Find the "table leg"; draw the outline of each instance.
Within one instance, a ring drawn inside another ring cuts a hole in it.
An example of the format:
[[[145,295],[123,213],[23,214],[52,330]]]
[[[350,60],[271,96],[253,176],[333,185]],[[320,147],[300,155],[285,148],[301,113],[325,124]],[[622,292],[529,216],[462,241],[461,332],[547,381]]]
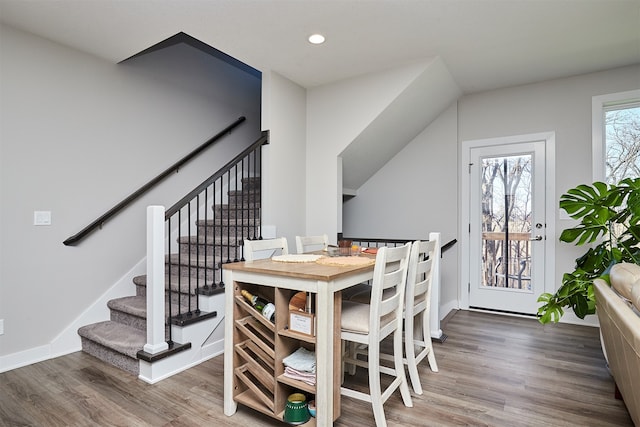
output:
[[[223,280],[227,285],[225,289],[225,330],[224,353],[224,415],[231,416],[237,411],[237,404],[234,399],[234,377],[233,362],[234,352],[233,345],[234,327],[233,323],[234,297],[233,287],[236,285],[233,281],[231,272],[223,270]]]
[[[327,283],[323,282],[319,282],[318,287],[316,312],[317,316],[316,355],[316,400],[317,410],[316,421],[318,427],[333,426],[333,402],[334,392],[340,392],[333,389],[334,383],[333,379],[334,341],[334,293],[330,291]]]

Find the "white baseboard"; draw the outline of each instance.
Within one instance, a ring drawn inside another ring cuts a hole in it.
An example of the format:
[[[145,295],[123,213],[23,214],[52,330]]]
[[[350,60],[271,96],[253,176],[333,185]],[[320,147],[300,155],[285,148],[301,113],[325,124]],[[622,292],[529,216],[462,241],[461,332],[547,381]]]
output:
[[[110,315],[107,304],[109,300],[126,296],[131,296],[135,294],[135,286],[132,281],[134,277],[146,273],[146,258],[144,258],[114,284],[89,307],[85,310],[48,344],[19,352],[0,357],[0,372],[4,372],[57,357],[76,352],[81,350],[81,340],[77,332],[80,327],[109,319]]]
[[[51,358],[51,345],[45,345],[0,357],[0,373],[5,372],[32,364],[47,360]]]

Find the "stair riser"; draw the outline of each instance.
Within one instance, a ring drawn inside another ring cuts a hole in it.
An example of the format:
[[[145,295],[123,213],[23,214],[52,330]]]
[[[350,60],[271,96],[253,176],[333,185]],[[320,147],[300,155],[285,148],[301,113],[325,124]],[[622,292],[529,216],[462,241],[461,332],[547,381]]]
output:
[[[183,293],[171,292],[171,303],[176,304],[182,305],[186,307],[190,306],[192,310],[196,309],[198,301],[197,300],[198,297],[195,295],[190,295]],[[141,296],[146,296],[146,287],[144,286],[136,285],[136,295]],[[172,315],[176,315],[178,313],[172,313]],[[168,317],[168,310],[166,313]]]
[[[242,184],[242,189],[246,191],[250,191],[251,190],[256,191],[261,189],[261,178],[259,177],[251,177],[247,178],[244,178],[241,180]]]
[[[222,206],[216,205],[213,210],[214,210],[214,216],[213,220],[226,219],[253,219],[255,220],[260,218],[260,209],[246,208],[237,208],[233,206],[223,205]]]
[[[194,280],[194,279],[198,279],[201,281],[207,280],[205,281],[210,282],[214,279],[219,280],[220,275],[220,271],[218,270],[190,267],[183,265],[178,269],[178,265],[172,264],[171,269],[171,274],[175,276],[180,276],[186,279],[190,277]],[[169,267],[167,264],[165,268],[165,273],[169,275]]]
[[[110,320],[127,325],[131,326],[143,331],[146,331],[146,318],[142,318],[131,314],[116,310],[110,310]],[[165,326],[165,338],[168,339],[169,330],[169,326]]]
[[[203,240],[206,233],[208,243],[210,244],[214,242],[214,236],[221,236],[220,238],[216,238],[216,243],[220,243],[220,241],[226,241],[228,237],[235,238],[237,235],[239,240],[252,237],[257,233],[259,233],[259,223],[251,221],[251,224],[232,226],[199,226],[197,228],[197,232],[200,237],[200,240]]]
[[[207,256],[209,257],[215,255],[217,261],[220,262],[220,260],[225,261],[230,257],[232,258],[241,257],[242,251],[240,246],[242,242],[243,238],[240,238],[238,245],[233,247],[216,245],[209,245],[193,244],[184,243],[180,244],[180,254],[184,257],[191,253],[192,257],[199,256]],[[192,265],[196,263],[194,258]]]
[[[82,350],[87,353],[105,362],[125,371],[137,376],[139,373],[139,364],[138,360],[113,350],[95,342],[84,337],[81,337]]]
[[[261,193],[258,191],[240,191],[236,192],[231,190],[228,195],[228,203],[231,205],[255,205],[261,201]]]

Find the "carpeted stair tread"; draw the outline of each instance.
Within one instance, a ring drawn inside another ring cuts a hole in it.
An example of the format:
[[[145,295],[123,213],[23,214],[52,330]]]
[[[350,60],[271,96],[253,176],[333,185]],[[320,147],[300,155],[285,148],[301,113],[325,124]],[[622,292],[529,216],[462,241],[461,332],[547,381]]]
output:
[[[171,283],[171,287],[173,291],[178,291],[178,285],[180,282],[183,286],[188,284],[188,277],[184,276],[181,277],[177,275],[165,275],[165,288],[168,283]],[[147,275],[141,275],[133,277],[133,281],[135,285],[147,287]],[[202,279],[200,280],[199,285],[200,287],[204,287],[205,285],[212,286],[214,281],[208,278],[206,282]],[[191,278],[192,282],[191,295],[196,295],[195,292],[196,278]],[[183,292],[186,289],[182,289]]]
[[[146,342],[146,332],[130,326],[111,321],[105,321],[89,325],[79,328],[78,334],[82,337],[114,350],[129,357],[136,359],[138,351],[142,350]]]
[[[134,316],[146,318],[146,297],[134,296],[130,296],[121,298],[113,299],[107,302],[107,305],[109,309],[123,312]]]
[[[183,244],[194,244],[205,245],[213,246],[214,244],[217,246],[235,246],[233,247],[241,246],[241,244],[244,239],[229,239],[228,236],[216,237],[215,239],[211,237],[206,237],[201,235],[193,236],[182,236],[177,239],[178,243]]]
[[[146,302],[146,296],[129,296],[110,300],[107,304],[109,309],[118,311],[142,318],[146,318],[147,311]],[[171,303],[171,313],[183,313],[188,312],[188,307],[184,305],[181,305]],[[169,307],[165,306],[165,313],[169,313]]]
[[[204,220],[204,219],[195,221],[197,226],[202,226],[211,227],[215,226],[219,227],[222,223],[225,227],[230,226],[257,226],[260,222],[258,218],[233,218],[224,218],[216,217],[218,218]]]
[[[219,257],[211,256],[207,256],[201,255],[197,256],[192,254],[190,258],[188,254],[174,254],[165,255],[165,262],[169,262],[172,264],[190,265],[194,267],[198,267],[203,268],[205,267],[210,268],[218,263],[217,259],[215,259]]]

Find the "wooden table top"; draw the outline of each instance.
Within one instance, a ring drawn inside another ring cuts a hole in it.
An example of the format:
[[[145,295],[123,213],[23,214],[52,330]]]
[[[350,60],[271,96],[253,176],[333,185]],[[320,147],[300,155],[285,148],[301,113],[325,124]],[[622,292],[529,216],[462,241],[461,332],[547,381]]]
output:
[[[330,281],[338,279],[345,276],[374,269],[374,262],[368,265],[358,266],[346,266],[324,265],[313,262],[282,262],[274,261],[269,258],[251,261],[223,264],[222,268],[229,270],[275,275],[304,279]],[[375,259],[376,258],[368,255],[360,255]]]

